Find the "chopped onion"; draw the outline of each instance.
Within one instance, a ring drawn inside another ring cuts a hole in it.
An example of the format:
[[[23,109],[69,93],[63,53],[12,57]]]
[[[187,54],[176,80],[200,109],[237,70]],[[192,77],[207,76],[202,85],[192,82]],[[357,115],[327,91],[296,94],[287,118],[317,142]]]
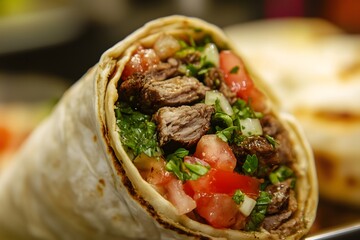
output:
[[[241,131],[243,135],[248,136],[261,135],[263,134],[262,127],[260,123],[259,119],[253,118],[247,118],[245,119],[241,119],[240,121],[241,127]]]
[[[164,34],[165,35],[161,35],[155,42],[153,47],[157,55],[163,60],[168,58],[174,55],[181,47],[179,43],[175,38],[170,35]]]
[[[217,67],[219,66],[219,53],[217,48],[215,44],[213,43],[209,43],[207,44],[206,44],[203,52],[203,56],[205,56],[205,60],[212,63]]]
[[[244,194],[244,199],[242,203],[240,204],[239,209],[240,211],[245,217],[249,216],[256,204],[256,200],[253,199],[245,195]]]
[[[233,115],[233,111],[231,105],[222,93],[215,90],[211,91],[207,91],[205,97],[205,104],[210,105],[215,105],[216,99],[219,99],[220,106],[223,111],[227,114],[231,116]]]

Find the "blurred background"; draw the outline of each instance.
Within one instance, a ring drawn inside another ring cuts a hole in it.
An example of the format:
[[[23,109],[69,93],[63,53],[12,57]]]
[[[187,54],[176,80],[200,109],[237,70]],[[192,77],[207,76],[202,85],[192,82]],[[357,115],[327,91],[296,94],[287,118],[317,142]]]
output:
[[[262,19],[285,17],[319,17],[329,20],[349,32],[357,34],[360,30],[360,17],[358,16],[360,5],[357,0],[329,0],[325,1],[297,0],[259,0],[255,1],[235,0],[224,0],[220,1],[210,0],[154,0],[150,1],[142,0],[0,0],[0,71],[22,73],[35,72],[62,77],[71,83],[75,81],[91,66],[97,62],[102,52],[151,19],[172,14],[182,14],[199,17],[222,27],[234,24]]]
[[[281,100],[286,100],[288,93],[298,89],[306,82],[308,87],[295,93],[299,97],[284,107],[301,119],[307,134],[316,153],[319,175],[321,198],[319,205],[318,216],[312,232],[316,233],[330,228],[346,226],[360,221],[360,152],[358,148],[360,132],[360,0],[259,0],[255,1],[235,0],[99,0],[0,0],[0,167],[6,163],[32,130],[51,110],[55,103],[69,86],[75,82],[92,66],[97,62],[103,52],[148,21],[158,17],[176,14],[198,17],[215,24],[224,29],[237,45],[255,74],[272,84],[276,83],[276,88]],[[319,99],[309,98],[309,109],[298,109],[295,101],[303,101],[305,94],[311,94],[312,84],[315,80],[320,79],[315,89],[321,91],[322,87],[328,85],[330,75],[332,80],[332,88],[321,99],[327,103],[329,96],[348,96],[342,106],[347,105],[346,112],[331,112],[332,119],[327,119],[326,126],[317,135],[318,123],[313,117],[323,110]],[[333,145],[347,145],[334,153],[328,151],[319,142],[333,137]],[[336,123],[339,130],[330,136],[325,135]],[[343,126],[348,126],[351,121],[351,129],[346,129],[348,135],[344,134]],[[345,89],[342,94],[333,94],[335,89]],[[342,86],[345,78],[353,85]],[[307,72],[296,67],[306,64]],[[338,140],[343,138],[351,139],[344,143]],[[333,160],[330,155],[342,156]],[[337,116],[347,120],[339,122]],[[336,192],[341,189],[345,189],[346,193]],[[352,189],[343,188],[350,184]],[[337,171],[333,169],[346,169]],[[350,89],[350,93],[344,91]]]

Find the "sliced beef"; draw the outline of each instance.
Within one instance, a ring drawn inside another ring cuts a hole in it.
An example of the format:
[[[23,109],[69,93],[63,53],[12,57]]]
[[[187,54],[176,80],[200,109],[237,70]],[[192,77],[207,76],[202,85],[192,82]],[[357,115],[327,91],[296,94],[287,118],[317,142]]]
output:
[[[166,79],[174,77],[179,75],[178,68],[179,62],[173,58],[169,58],[167,62],[162,62],[155,66],[145,73],[141,73],[137,72],[129,76],[126,80],[122,82],[119,88],[120,98],[121,100],[129,102],[134,107],[139,107],[140,103],[141,96],[139,94],[144,87],[146,83],[157,81],[162,81]]]
[[[263,221],[262,225],[267,231],[274,230],[278,230],[281,228],[283,232],[287,228],[284,226],[290,226],[296,222],[292,221],[293,219],[289,220],[293,214],[297,209],[297,201],[295,197],[295,193],[290,187],[291,179],[286,180],[277,184],[269,186],[264,190],[271,194],[272,198],[270,203],[267,209],[267,215]]]
[[[147,75],[150,76],[151,79],[155,81],[161,81],[169,78],[174,77],[180,74],[178,70],[179,63],[176,59],[172,58],[170,58],[166,61],[168,62],[162,62],[157,65],[148,72]]]
[[[265,217],[265,218],[262,224],[262,227],[268,231],[273,230],[277,228],[288,219],[291,217],[292,213],[291,211],[287,211],[280,214],[269,216]]]
[[[191,53],[190,52],[183,56],[177,56],[178,58],[181,62],[182,63],[186,65],[191,64],[195,64],[195,65],[200,63],[201,59],[201,53],[199,51],[195,51]]]
[[[279,120],[274,116],[270,114],[266,114],[261,120],[260,119],[263,130],[263,134],[266,135],[272,136],[279,143],[276,147],[278,154],[280,164],[281,163],[287,164],[294,160],[294,154],[292,150],[292,143],[290,139],[286,130]]]
[[[163,107],[159,109],[153,117],[157,125],[158,136],[160,145],[161,147],[165,146],[169,147],[180,147],[180,146],[184,147],[189,148],[195,145],[200,139],[210,128],[210,124],[211,116],[215,111],[213,107],[205,104],[200,103],[192,106],[168,107]]]
[[[267,213],[270,214],[274,214],[279,212],[288,206],[288,204],[290,196],[290,181],[285,181],[277,184],[271,185],[270,185],[264,190],[271,194],[272,198],[271,197],[271,202],[268,206]]]
[[[220,69],[216,68],[210,68],[206,73],[204,79],[204,81],[205,85],[214,90],[218,90],[223,93],[223,94],[232,105],[237,99],[236,94],[236,93],[232,91],[231,90],[227,85],[224,80],[224,76],[222,71]]]
[[[142,90],[140,94],[141,109],[145,112],[154,112],[158,109],[165,106],[169,106],[173,107],[178,106],[189,104],[193,104],[203,99],[208,88],[201,83],[196,78],[183,76],[178,76],[176,77],[162,81],[153,81],[146,83]]]
[[[267,139],[261,136],[251,136],[246,138],[239,144],[232,144],[230,145],[237,159],[239,164],[242,165],[245,160],[247,155],[251,155],[255,154],[259,160],[260,164],[267,165],[274,165],[279,163],[279,159],[277,150],[269,143]]]
[[[122,100],[130,103],[134,103],[138,102],[139,96],[138,92],[139,93],[142,89],[146,82],[150,81],[150,78],[149,78],[145,75],[141,73],[135,73],[128,77],[126,81],[122,82],[119,88],[119,98]]]
[[[295,212],[296,211],[298,207],[297,203],[297,199],[296,199],[294,190],[291,189],[290,191],[290,195],[288,203],[288,205],[287,209],[293,212]]]
[[[282,236],[288,236],[293,234],[297,232],[304,227],[304,221],[301,219],[297,218],[293,218],[285,222],[275,229],[276,230],[270,231]]]

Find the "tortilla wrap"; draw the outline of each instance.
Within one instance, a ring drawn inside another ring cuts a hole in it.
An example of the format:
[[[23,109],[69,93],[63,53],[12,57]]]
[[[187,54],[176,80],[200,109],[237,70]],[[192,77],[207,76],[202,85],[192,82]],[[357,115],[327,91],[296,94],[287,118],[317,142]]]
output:
[[[195,37],[199,29],[211,34],[216,44],[234,50],[230,42],[221,30],[214,26],[201,20],[180,16],[171,16],[150,22],[105,52],[98,63],[92,68],[75,84],[66,92],[50,116],[34,131],[12,163],[1,175],[0,184],[0,238],[5,239],[182,239],[277,239],[284,237],[262,230],[255,232],[249,232],[226,229],[218,229],[195,221],[184,215],[178,215],[174,206],[144,181],[122,146],[119,137],[114,110],[114,105],[118,98],[117,85],[125,65],[134,49],[140,43],[145,46],[151,44],[158,35],[165,32],[169,34],[188,34]],[[298,239],[307,233],[315,217],[317,202],[317,185],[313,157],[308,144],[296,121],[288,114],[279,112],[278,116],[288,131],[296,154],[296,161],[297,180],[295,189],[298,207],[294,217],[301,222],[301,228],[286,238],[290,239]],[[260,81],[255,83],[261,88],[265,86]]]

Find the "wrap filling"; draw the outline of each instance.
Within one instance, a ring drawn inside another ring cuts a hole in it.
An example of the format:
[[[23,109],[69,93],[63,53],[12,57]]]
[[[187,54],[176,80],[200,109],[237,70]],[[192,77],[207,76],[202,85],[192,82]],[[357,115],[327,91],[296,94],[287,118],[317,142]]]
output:
[[[115,110],[121,143],[144,179],[148,183],[160,194],[175,206],[179,215],[186,215],[193,220],[218,228],[229,228],[238,230],[255,231],[263,228],[269,231],[276,231],[285,228],[291,231],[301,228],[301,222],[290,221],[297,210],[295,186],[296,182],[295,155],[292,150],[292,143],[285,128],[268,106],[265,95],[255,86],[242,61],[233,51],[216,45],[212,38],[205,34],[200,38],[193,39],[190,35],[181,36],[166,34],[161,34],[151,46],[138,44],[124,67],[118,87],[119,98]]]

